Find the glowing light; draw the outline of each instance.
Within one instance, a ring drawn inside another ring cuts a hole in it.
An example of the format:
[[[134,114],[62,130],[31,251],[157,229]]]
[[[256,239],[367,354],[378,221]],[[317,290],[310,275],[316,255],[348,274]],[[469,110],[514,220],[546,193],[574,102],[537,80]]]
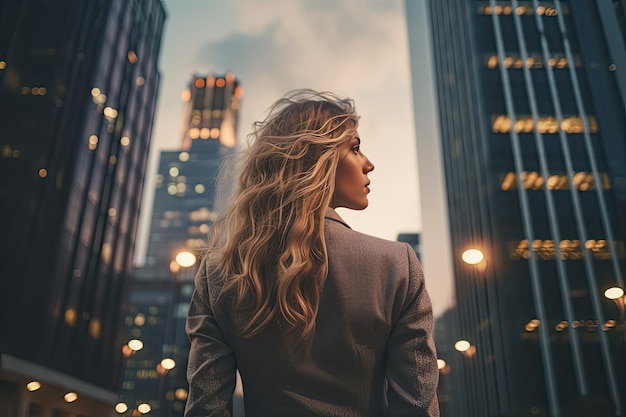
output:
[[[624,296],[624,290],[621,288],[617,287],[613,287],[608,289],[604,292],[604,296],[609,299],[614,300],[618,299]]]
[[[126,403],[120,402],[121,403],[117,403],[114,408],[117,413],[121,414],[125,413],[128,409],[128,405]]]
[[[91,94],[93,97],[97,97],[101,94],[101,90],[99,88],[95,87],[91,89]]]
[[[190,158],[190,156],[188,152],[181,152],[178,157],[178,159],[182,162],[187,162]]]
[[[126,147],[129,146],[130,142],[130,138],[126,136],[124,136],[120,138],[120,142],[122,146]]]
[[[146,403],[143,403],[138,405],[137,410],[142,414],[146,414],[150,412],[151,411],[151,407],[150,405]]]
[[[44,168],[43,168],[38,171],[39,178],[46,178],[48,173],[46,169]]]
[[[138,60],[138,58],[135,51],[131,50],[130,50],[127,55],[128,59],[130,63],[135,64]]]
[[[41,383],[38,381],[31,381],[26,385],[26,389],[31,392],[35,391],[41,388]]]
[[[135,339],[133,339],[128,342],[128,347],[134,351],[138,351],[141,350],[144,346],[143,342],[141,340]]]
[[[177,264],[178,264],[183,267],[189,267],[195,264],[196,260],[196,256],[192,253],[187,251],[182,251],[177,254],[175,258]]]
[[[471,346],[470,342],[466,340],[460,340],[456,342],[454,346],[456,350],[460,352],[464,352],[469,350]]]
[[[175,167],[171,167],[168,172],[171,177],[176,177],[178,176],[180,172],[178,168],[178,167],[173,166]]]
[[[188,391],[182,388],[178,388],[175,392],[175,397],[179,400],[183,401],[187,399],[188,395]]]
[[[173,369],[176,365],[176,363],[173,359],[169,358],[164,358],[160,363],[161,365],[164,369],[169,370]]]
[[[437,359],[437,365],[439,370],[444,369],[447,364],[445,360],[441,359]]]
[[[477,264],[483,261],[484,257],[483,253],[480,250],[476,249],[469,249],[465,251],[464,251],[461,257],[464,262],[472,265]]]
[[[69,392],[64,395],[64,400],[69,403],[76,401],[78,398],[78,394],[75,392]]]
[[[105,107],[103,111],[105,117],[113,119],[117,117],[118,115],[118,111],[115,109],[111,107]]]

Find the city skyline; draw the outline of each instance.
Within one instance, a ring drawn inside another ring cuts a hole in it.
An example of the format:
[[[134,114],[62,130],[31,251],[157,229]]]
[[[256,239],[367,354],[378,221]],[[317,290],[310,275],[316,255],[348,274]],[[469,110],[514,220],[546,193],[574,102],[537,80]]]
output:
[[[164,2],[168,13],[160,65],[162,79],[145,190],[135,261],[140,265],[145,259],[147,224],[153,200],[152,190],[156,171],[155,156],[159,151],[181,147],[182,95],[190,74],[233,71],[240,80],[244,96],[241,107],[238,138],[239,144],[244,144],[252,125],[275,100],[291,89],[308,87],[321,90],[329,90],[355,99],[357,111],[361,116],[360,129],[364,151],[377,167],[373,173],[369,207],[363,212],[341,210],[341,214],[355,230],[392,240],[400,233],[417,233],[421,228],[418,203],[417,161],[408,64],[408,50],[403,4],[401,0],[385,1],[379,0],[326,2],[298,1],[274,1],[268,4],[245,0],[222,3],[171,0]]]

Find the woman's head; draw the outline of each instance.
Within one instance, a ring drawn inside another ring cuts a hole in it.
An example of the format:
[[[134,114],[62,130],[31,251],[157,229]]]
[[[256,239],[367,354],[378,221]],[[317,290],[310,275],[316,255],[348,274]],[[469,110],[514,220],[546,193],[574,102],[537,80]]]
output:
[[[225,290],[234,295],[236,308],[244,316],[241,329],[244,336],[251,337],[276,320],[302,336],[311,333],[317,312],[320,288],[327,271],[327,256],[324,238],[324,216],[326,207],[347,207],[361,209],[367,207],[367,175],[374,167],[359,151],[358,120],[352,100],[339,98],[331,93],[320,93],[310,90],[297,90],[287,94],[271,107],[265,120],[254,124],[254,131],[248,137],[249,146],[241,162],[238,184],[232,199],[232,205],[218,222],[223,236],[214,236],[213,255],[207,258],[224,282]]]
[[[341,147],[358,136],[357,132],[358,120],[352,100],[340,98],[331,93],[320,93],[310,90],[297,90],[287,94],[271,107],[265,120],[255,123],[253,133],[248,137],[249,147],[240,178],[239,191],[244,193],[248,190],[255,193],[266,191],[275,198],[266,201],[270,204],[279,207],[292,204],[296,201],[303,200],[304,208],[317,211],[329,205],[334,189],[335,173],[341,157]]]

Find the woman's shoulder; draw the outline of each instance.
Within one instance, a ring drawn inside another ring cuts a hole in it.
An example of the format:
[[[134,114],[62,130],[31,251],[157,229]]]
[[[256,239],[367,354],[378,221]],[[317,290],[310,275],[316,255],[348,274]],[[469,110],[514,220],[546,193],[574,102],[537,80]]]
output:
[[[367,234],[354,230],[347,226],[327,221],[326,233],[325,234],[327,246],[330,250],[337,250],[363,254],[371,254],[381,256],[390,256],[396,258],[402,258],[406,260],[409,253],[412,249],[408,243],[390,240]]]

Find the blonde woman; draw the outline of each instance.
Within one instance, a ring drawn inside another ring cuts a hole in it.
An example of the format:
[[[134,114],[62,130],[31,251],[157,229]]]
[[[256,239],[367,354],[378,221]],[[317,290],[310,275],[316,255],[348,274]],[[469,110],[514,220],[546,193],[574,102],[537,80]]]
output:
[[[242,164],[232,204],[217,223],[197,278],[186,325],[191,342],[188,371],[190,389],[185,416],[189,417],[208,416],[230,416],[237,369],[242,377],[246,417],[267,416],[305,417],[310,416],[439,416],[436,392],[438,377],[435,349],[432,338],[432,311],[418,259],[409,245],[368,236],[352,230],[336,212],[337,206],[361,211],[368,206],[369,174],[375,167],[361,150],[357,117],[352,100],[303,89],[289,93],[272,106],[265,121],[255,123]]]

